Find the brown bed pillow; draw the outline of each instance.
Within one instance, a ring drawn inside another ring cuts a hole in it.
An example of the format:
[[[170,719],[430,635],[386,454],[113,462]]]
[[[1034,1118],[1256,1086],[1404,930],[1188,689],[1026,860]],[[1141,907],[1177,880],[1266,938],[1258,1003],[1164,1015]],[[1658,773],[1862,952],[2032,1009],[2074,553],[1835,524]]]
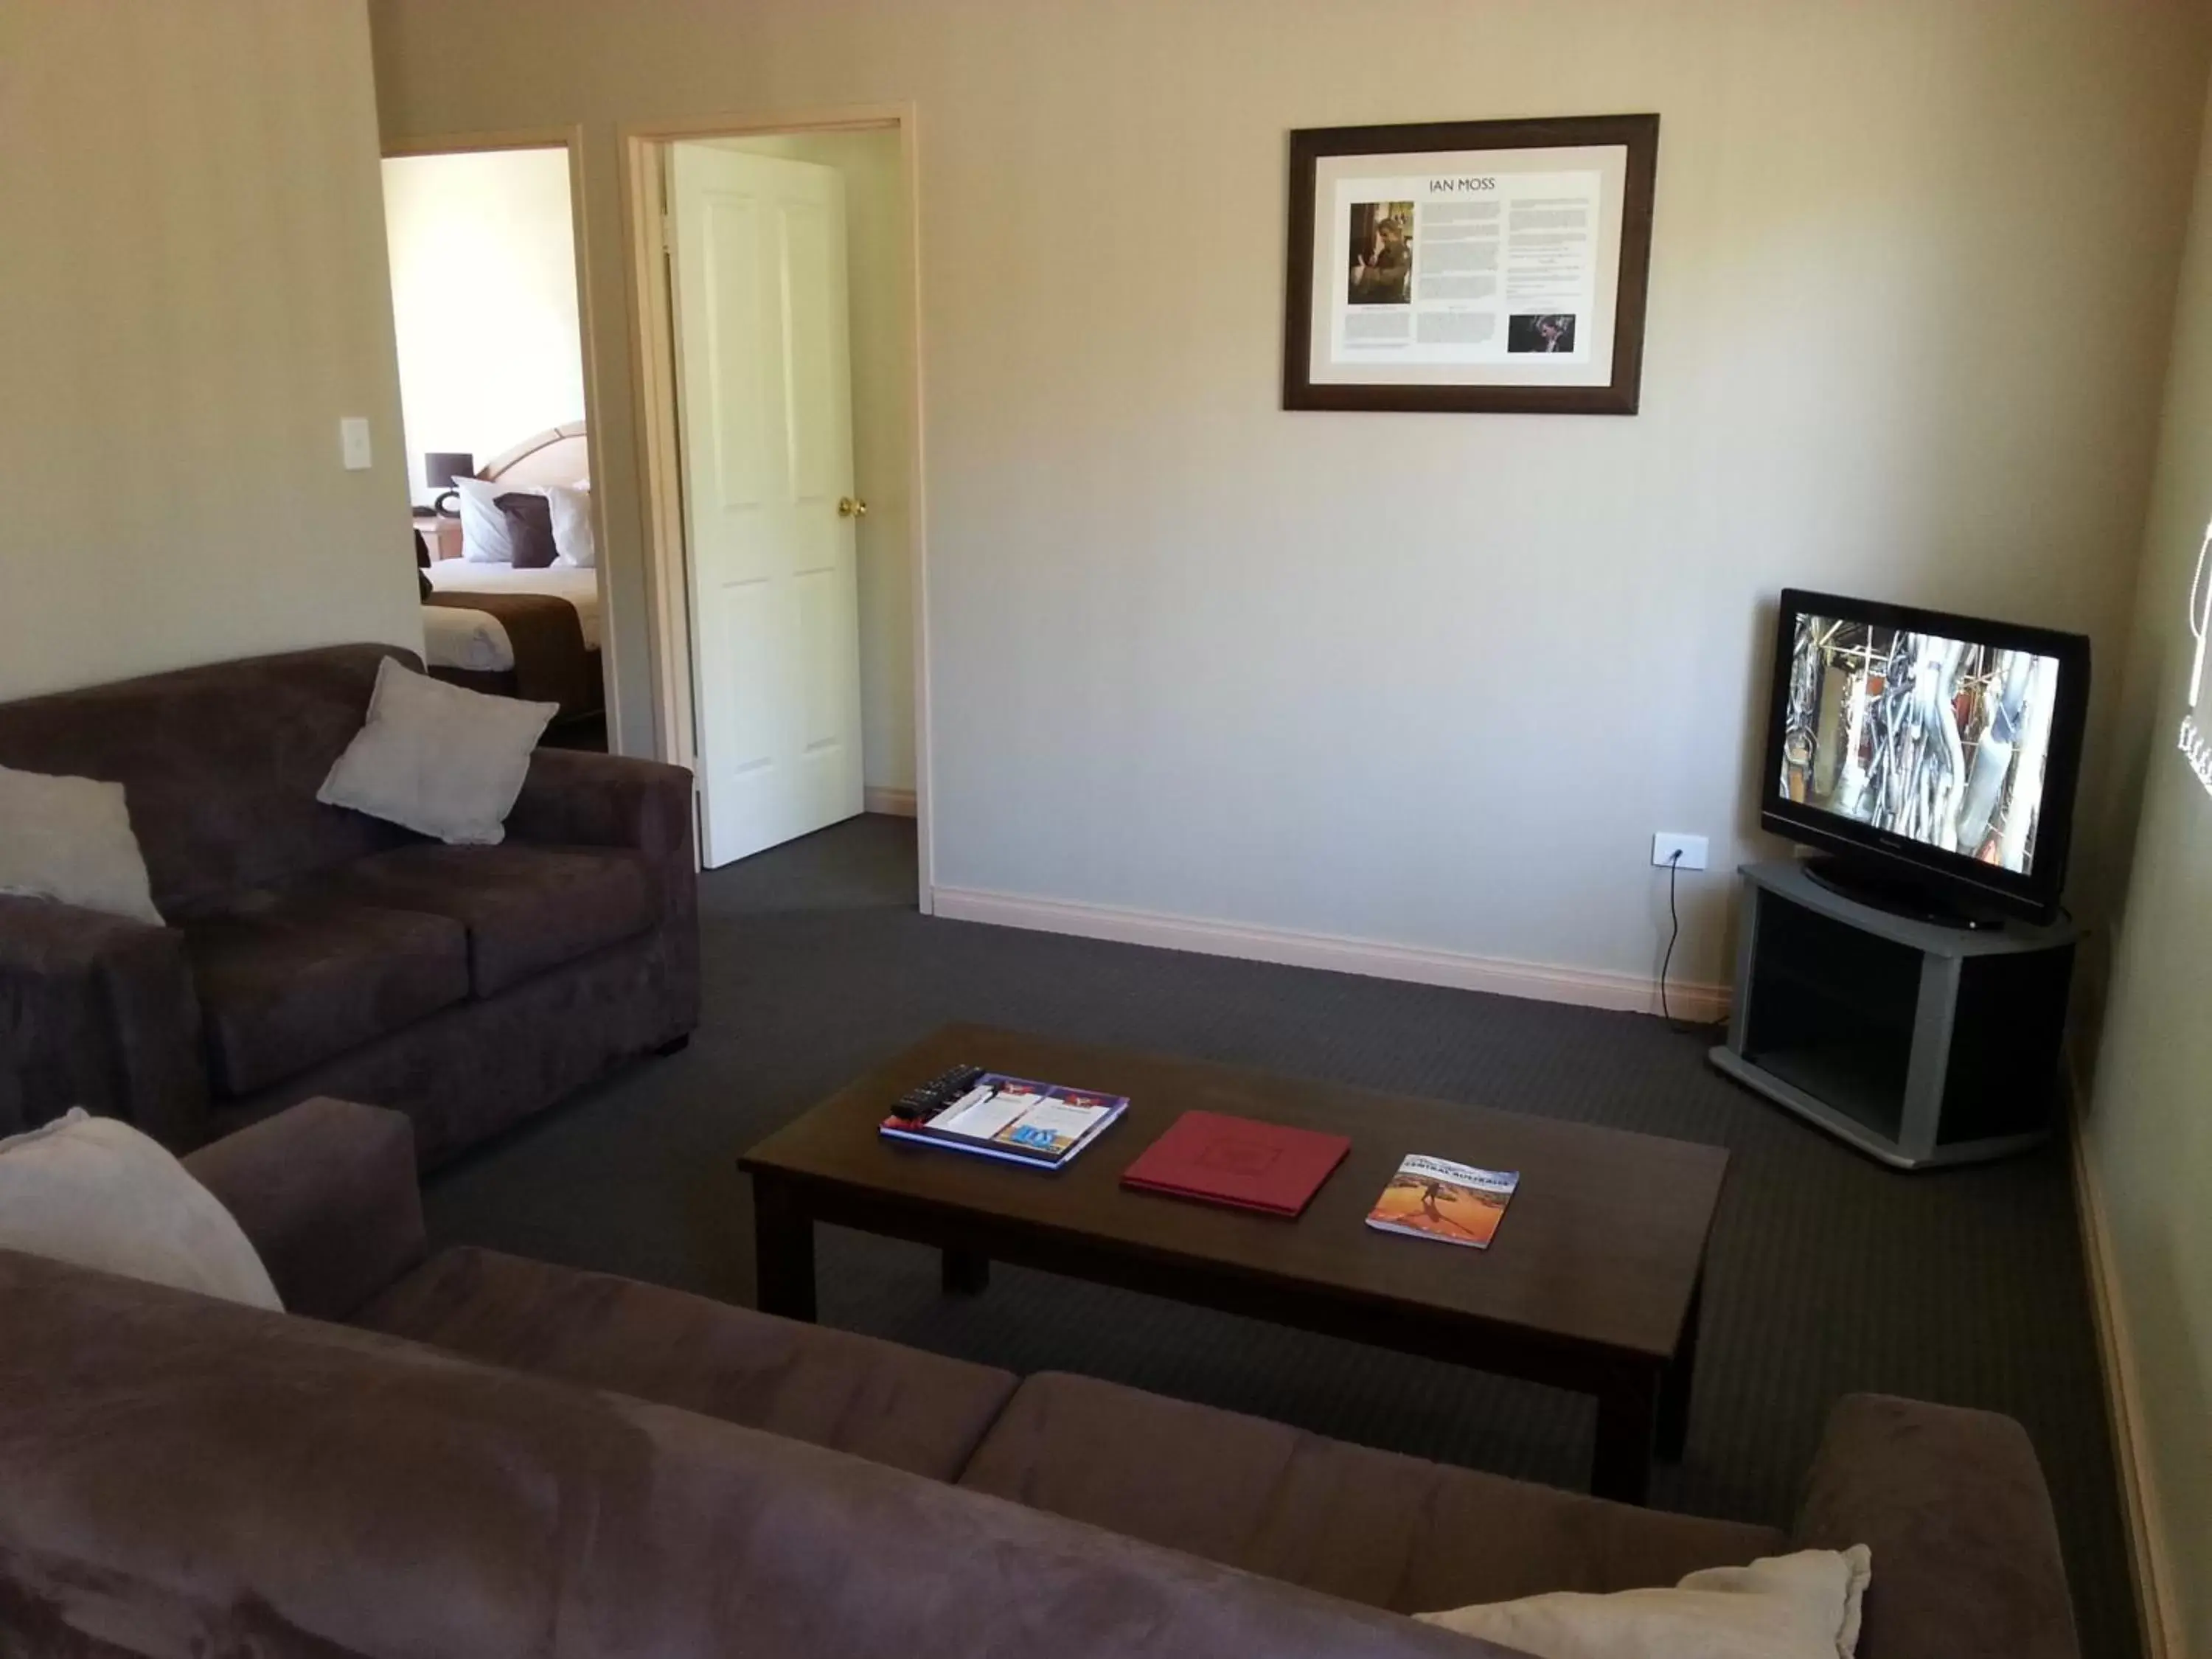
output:
[[[511,564],[515,568],[541,568],[553,565],[557,551],[551,525],[550,504],[545,495],[514,491],[495,498],[508,531],[512,550]]]

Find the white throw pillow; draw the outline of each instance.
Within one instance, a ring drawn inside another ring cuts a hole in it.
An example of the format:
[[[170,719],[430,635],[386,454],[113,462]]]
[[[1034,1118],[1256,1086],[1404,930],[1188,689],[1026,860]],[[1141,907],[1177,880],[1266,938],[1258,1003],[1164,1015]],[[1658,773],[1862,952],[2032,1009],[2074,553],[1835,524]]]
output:
[[[511,563],[514,551],[505,517],[495,503],[500,495],[516,493],[512,487],[476,479],[456,479],[453,486],[458,495],[464,559],[468,562]]]
[[[130,819],[124,785],[73,776],[52,776],[0,767],[0,894],[38,897],[161,926],[164,922],[151,896],[148,869]]]
[[[596,548],[591,514],[591,499],[588,486],[550,485],[541,492],[550,500],[551,527],[556,550],[556,565],[570,568],[592,568],[596,562]]]
[[[92,1117],[78,1108],[54,1123],[0,1142],[0,1248],[280,1312],[282,1302],[261,1260],[232,1215],[173,1155],[138,1131],[120,1121]]]
[[[1537,1659],[1855,1659],[1864,1593],[1870,1577],[1870,1552],[1862,1544],[1843,1552],[1810,1551],[1760,1559],[1746,1567],[1711,1569],[1691,1573],[1674,1589],[1646,1589],[1607,1595],[1558,1593],[1416,1616],[1420,1620],[1523,1651]]]
[[[380,664],[366,722],[317,791],[319,801],[367,813],[453,844],[496,844],[504,838],[503,822],[522,788],[537,742],[559,706],[483,694],[432,678],[386,657]]]

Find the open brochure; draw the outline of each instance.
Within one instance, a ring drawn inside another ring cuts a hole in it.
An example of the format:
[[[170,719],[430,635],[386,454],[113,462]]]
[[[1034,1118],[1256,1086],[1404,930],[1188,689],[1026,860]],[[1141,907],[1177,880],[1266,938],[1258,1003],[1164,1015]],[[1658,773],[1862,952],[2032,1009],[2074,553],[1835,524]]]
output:
[[[1048,1170],[1063,1167],[1094,1140],[1127,1109],[1127,1098],[988,1073],[957,1099],[927,1119],[885,1118],[878,1131],[884,1139],[924,1144]]]
[[[1518,1173],[1492,1170],[1420,1155],[1407,1156],[1366,1219],[1375,1229],[1480,1249],[1489,1246],[1518,1182]]]

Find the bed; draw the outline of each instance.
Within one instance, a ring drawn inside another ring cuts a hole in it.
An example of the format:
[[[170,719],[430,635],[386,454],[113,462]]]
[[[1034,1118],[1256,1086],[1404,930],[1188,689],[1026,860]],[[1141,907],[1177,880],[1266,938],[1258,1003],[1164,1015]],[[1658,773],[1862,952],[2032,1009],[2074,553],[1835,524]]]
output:
[[[422,605],[425,662],[433,676],[471,690],[559,704],[563,721],[603,712],[599,574],[595,567],[520,568],[506,564],[451,559],[432,562],[422,573],[434,591]],[[479,468],[477,477],[520,487],[587,483],[591,467],[585,426],[579,422],[538,434]]]

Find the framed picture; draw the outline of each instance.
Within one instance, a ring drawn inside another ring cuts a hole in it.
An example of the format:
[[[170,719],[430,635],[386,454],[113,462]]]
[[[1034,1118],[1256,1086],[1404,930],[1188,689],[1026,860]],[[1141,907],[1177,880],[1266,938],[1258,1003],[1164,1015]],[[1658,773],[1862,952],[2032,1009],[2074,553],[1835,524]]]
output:
[[[1283,404],[1286,409],[1634,415],[1638,406],[1659,116],[1640,114],[1298,130],[1291,139]]]

